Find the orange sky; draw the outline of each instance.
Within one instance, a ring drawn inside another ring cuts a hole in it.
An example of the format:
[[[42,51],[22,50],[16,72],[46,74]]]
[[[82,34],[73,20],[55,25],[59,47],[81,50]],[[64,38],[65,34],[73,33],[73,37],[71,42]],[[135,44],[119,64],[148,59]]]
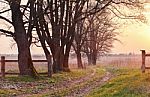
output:
[[[120,36],[119,35],[119,39],[120,39],[122,43],[116,42],[114,44],[114,48],[112,48],[112,52],[110,53],[125,53],[127,54],[131,52],[132,53],[140,53],[140,49],[144,49],[150,52],[150,24],[138,24],[136,23],[132,24],[132,23],[128,25],[125,25],[121,28],[120,29],[121,33],[122,32]],[[7,38],[4,36],[0,36],[0,54],[3,53],[17,53],[16,47],[10,48],[12,44],[11,38]],[[150,21],[150,4],[149,4],[145,5],[145,7],[146,11],[144,12],[143,12],[146,16],[149,21]],[[38,53],[39,54],[44,52],[39,48],[38,49],[32,48],[32,50],[34,54]]]
[[[112,53],[130,53],[128,52],[135,53],[140,53],[140,49],[144,49],[150,52],[150,4],[145,4],[145,12],[142,13],[146,16],[148,22],[147,24],[139,23],[134,23],[134,22],[128,25],[126,25],[121,28],[121,32],[122,32],[120,36],[119,35],[119,39],[120,39],[122,43],[116,42],[114,44],[114,48],[112,49]]]
[[[150,26],[145,24],[137,25],[133,25],[135,24],[128,26],[124,26],[122,30],[120,31],[123,31],[120,36],[117,37],[121,40],[122,43],[118,42],[115,42],[114,44],[114,48],[112,48],[112,53],[130,53],[128,52],[136,53],[140,53],[140,49],[144,49],[148,51],[150,51]],[[4,36],[0,36],[0,53],[17,53],[16,46],[14,46],[13,48],[9,48],[11,47],[13,42],[12,43],[12,38],[9,38]],[[33,48],[31,49],[35,52],[32,53],[43,53],[43,51],[39,48],[37,49]]]
[[[119,37],[119,39],[120,39],[122,43],[116,42],[114,44],[114,48],[112,49],[112,53],[130,53],[128,52],[135,53],[140,53],[141,48],[142,49],[149,50],[150,52],[150,26],[146,25],[129,25],[131,26],[124,27],[124,33],[123,31]]]

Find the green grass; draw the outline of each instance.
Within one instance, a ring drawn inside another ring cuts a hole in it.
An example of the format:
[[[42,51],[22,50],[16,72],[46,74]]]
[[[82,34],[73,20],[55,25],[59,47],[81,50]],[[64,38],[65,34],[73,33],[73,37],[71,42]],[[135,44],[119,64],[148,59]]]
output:
[[[7,76],[5,79],[5,80],[13,82],[32,82],[38,80],[36,79],[35,79],[29,76]]]
[[[0,97],[7,97],[14,96],[18,93],[20,93],[14,90],[12,90],[8,89],[10,90],[6,89],[2,89],[4,90],[0,89]]]
[[[91,92],[88,96],[89,97],[150,97],[150,74],[148,73],[142,74],[140,70],[130,69],[122,69],[116,68],[118,69],[113,68],[112,70],[109,66],[109,68],[107,68],[107,70],[113,73],[114,75],[115,73],[115,77],[108,82],[104,85],[101,87],[97,88]]]
[[[85,70],[73,70],[70,72],[61,72],[53,75],[53,77],[51,78],[46,77],[42,76],[38,79],[34,79],[28,76],[21,77],[19,76],[5,76],[7,77],[3,80],[10,83],[17,83],[22,84],[20,83],[27,84],[25,83],[31,84],[29,83],[34,84],[32,87],[25,87],[21,89],[16,90],[14,89],[0,89],[0,97],[7,97],[25,93],[26,94],[33,94],[33,91],[44,90],[48,87],[45,85],[53,85],[58,84],[64,81],[72,80],[77,79],[81,77],[86,76],[90,74],[92,69],[90,68],[95,68],[96,72],[96,75],[89,80],[79,85],[78,84],[71,87],[66,88],[61,90],[53,91],[47,91],[49,92],[44,94],[38,95],[38,94],[34,96],[34,95],[31,97],[63,97],[72,91],[73,91],[80,88],[92,83],[93,85],[94,80],[101,77],[108,71],[114,75],[114,77],[103,85],[104,86],[98,87],[89,93],[87,97],[150,97],[150,73],[146,72],[147,73],[141,73],[141,70],[136,69],[122,68],[118,68],[110,66],[111,67],[92,67]]]

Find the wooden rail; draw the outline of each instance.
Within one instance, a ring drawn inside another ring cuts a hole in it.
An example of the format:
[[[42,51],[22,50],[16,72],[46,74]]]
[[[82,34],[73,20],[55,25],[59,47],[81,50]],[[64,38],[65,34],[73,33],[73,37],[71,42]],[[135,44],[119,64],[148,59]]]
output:
[[[18,60],[5,60],[5,56],[1,56],[1,61],[0,59],[1,65],[1,73],[0,73],[2,77],[3,78],[4,78],[6,74],[12,74],[10,75],[20,74],[18,73],[9,73],[5,72],[5,63],[8,62],[18,62]],[[32,62],[47,62],[47,60],[32,60]],[[42,73],[38,73],[41,74],[48,74],[49,76],[49,73],[48,72],[44,72]]]
[[[145,65],[145,61],[146,57],[150,57],[150,54],[146,54],[146,51],[145,50],[141,50],[142,54],[142,64],[141,69],[143,74],[145,71],[145,69],[150,69],[150,67],[146,67]]]
[[[3,79],[5,76],[5,57],[3,56],[1,56],[1,73]]]
[[[47,60],[32,60],[32,62],[47,62]],[[18,62],[18,60],[5,60],[5,62]],[[1,59],[2,59],[2,58],[1,57]]]

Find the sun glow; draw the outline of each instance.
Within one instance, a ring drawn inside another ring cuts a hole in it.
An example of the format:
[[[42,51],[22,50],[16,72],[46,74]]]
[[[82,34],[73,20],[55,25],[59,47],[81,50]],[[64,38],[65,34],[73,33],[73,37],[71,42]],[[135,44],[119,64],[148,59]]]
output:
[[[122,44],[121,44],[117,42],[114,44],[114,48],[113,48],[112,52],[117,53],[130,53],[128,52],[140,53],[140,49],[144,49],[150,51],[150,25],[146,24],[139,24],[141,25],[136,24],[132,24],[127,26],[121,29],[124,31],[122,32],[120,37],[118,38],[121,40]]]
[[[114,49],[111,51],[116,53],[117,52],[127,53],[132,52],[137,53],[141,53],[140,50],[140,49],[144,49],[148,51],[150,51],[150,3],[146,3],[144,7],[145,9],[143,13],[144,15],[147,19],[147,23],[143,24],[145,23],[132,23],[120,29],[124,30],[122,32],[121,38],[120,36],[119,38],[122,42],[122,44],[116,42],[114,45]]]

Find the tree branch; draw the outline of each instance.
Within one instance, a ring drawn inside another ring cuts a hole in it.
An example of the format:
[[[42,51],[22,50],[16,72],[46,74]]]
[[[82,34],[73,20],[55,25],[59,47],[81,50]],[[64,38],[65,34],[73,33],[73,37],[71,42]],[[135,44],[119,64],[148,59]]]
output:
[[[13,32],[2,29],[0,29],[0,33],[1,32],[7,36],[9,36],[14,37],[15,36]]]
[[[0,14],[10,11],[10,9],[6,9],[8,10],[1,11]]]
[[[13,25],[12,21],[11,21],[8,19],[2,16],[0,16],[0,19],[2,19]]]

